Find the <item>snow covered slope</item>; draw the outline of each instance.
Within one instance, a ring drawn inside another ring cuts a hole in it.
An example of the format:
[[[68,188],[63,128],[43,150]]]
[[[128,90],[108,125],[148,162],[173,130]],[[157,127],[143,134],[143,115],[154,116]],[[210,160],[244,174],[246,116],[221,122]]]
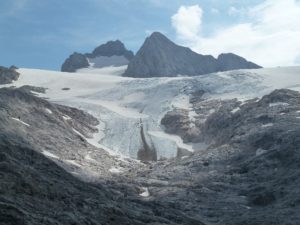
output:
[[[160,122],[165,113],[175,108],[189,109],[189,117],[192,122],[194,113],[189,101],[191,94],[201,90],[205,91],[204,98],[209,99],[221,98],[226,99],[238,98],[244,100],[265,95],[274,89],[287,88],[300,91],[300,67],[279,68],[251,70],[239,70],[192,77],[157,78],[140,79],[116,76],[120,71],[120,67],[109,67],[100,69],[91,74],[86,74],[84,69],[75,74],[31,69],[19,69],[20,78],[11,85],[5,86],[16,86],[29,85],[47,88],[46,94],[36,93],[40,96],[48,98],[52,101],[61,104],[75,107],[85,110],[100,120],[99,131],[89,142],[110,151],[137,158],[138,152],[144,146],[143,136],[150,147],[156,150],[158,158],[163,157],[172,157],[176,156],[178,148],[183,148],[188,151],[193,151],[193,145],[189,143],[183,143],[180,137],[166,134]]]

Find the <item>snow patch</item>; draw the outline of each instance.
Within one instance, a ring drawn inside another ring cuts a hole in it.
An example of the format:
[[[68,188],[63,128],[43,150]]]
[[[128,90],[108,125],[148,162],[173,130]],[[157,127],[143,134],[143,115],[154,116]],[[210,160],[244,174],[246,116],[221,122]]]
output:
[[[234,109],[230,112],[234,114],[240,110],[240,107],[238,107]]]
[[[80,132],[73,128],[72,129],[73,131],[80,136],[85,139],[85,136],[81,133]]]
[[[98,56],[94,58],[88,58],[88,61],[90,65],[90,68],[95,68],[112,67],[117,67],[126,65],[126,67],[129,63],[129,60],[126,58],[127,57],[114,55],[109,57],[107,56]]]
[[[194,152],[194,150],[192,146],[184,143],[183,142],[182,138],[180,136],[168,134],[162,131],[148,131],[148,133],[149,135],[163,139],[165,139],[176,143],[177,147],[180,148],[185,149],[191,152]]]
[[[259,156],[263,154],[267,153],[267,150],[265,150],[261,148],[260,148],[256,150],[256,156]]]
[[[28,127],[29,127],[31,126],[27,123],[26,123],[23,121],[17,118],[12,117],[10,118]]]
[[[126,71],[127,67],[127,65],[123,65],[125,66],[117,66],[119,67],[112,66],[101,68],[91,68],[93,67],[79,69],[75,72],[78,73],[82,73],[92,75],[90,74],[95,74],[101,76],[105,75],[116,76],[122,76],[122,74]]]
[[[274,103],[271,103],[270,102],[269,107],[282,106],[287,106],[290,104],[283,102],[278,102]]]
[[[67,120],[71,120],[72,118],[66,115],[63,115],[63,119],[67,121]]]
[[[81,167],[83,166],[79,164],[74,160],[62,160],[77,167]]]
[[[122,168],[120,168],[113,167],[109,169],[109,173],[110,172],[114,174],[118,174],[124,172],[120,169]]]
[[[47,113],[52,114],[53,113],[50,109],[46,108],[45,110]]]
[[[150,196],[150,192],[149,192],[148,188],[143,187],[142,190],[143,188],[143,192],[139,194],[141,197],[149,197]]]
[[[45,156],[57,159],[58,159],[60,158],[56,155],[48,151],[44,150],[43,152],[42,150],[42,154],[46,155]]]
[[[262,128],[271,127],[275,124],[271,123],[267,123],[269,124],[264,124],[261,126]]]

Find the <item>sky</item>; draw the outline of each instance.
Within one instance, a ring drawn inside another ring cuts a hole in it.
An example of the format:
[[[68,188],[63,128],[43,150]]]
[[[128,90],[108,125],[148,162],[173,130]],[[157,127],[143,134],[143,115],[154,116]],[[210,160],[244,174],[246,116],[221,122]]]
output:
[[[2,0],[0,4],[0,65],[5,66],[15,65],[21,67],[59,70],[62,63],[74,51],[83,53],[90,52],[96,47],[110,40],[120,39],[127,48],[136,52],[143,43],[145,38],[155,31],[161,32],[178,44],[189,47],[196,52],[203,54],[211,54],[216,57],[221,53],[231,52],[237,54],[265,67],[289,66],[300,65],[300,0],[148,0]]]

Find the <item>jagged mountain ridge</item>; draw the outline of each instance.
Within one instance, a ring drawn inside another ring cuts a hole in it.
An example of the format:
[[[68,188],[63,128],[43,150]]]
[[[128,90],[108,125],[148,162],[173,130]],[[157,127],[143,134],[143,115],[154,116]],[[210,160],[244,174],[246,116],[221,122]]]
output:
[[[162,34],[158,32],[153,32],[146,40],[135,56],[129,64],[127,69],[124,74],[124,76],[135,77],[174,77],[180,75],[187,75],[191,76],[200,75],[216,72],[237,69],[256,69],[261,67],[253,63],[248,61],[241,57],[233,54],[221,54],[216,60],[213,56],[207,55],[203,55],[193,52],[191,49],[177,45]]]
[[[123,43],[118,40],[114,41],[110,41],[94,49],[92,53],[81,54],[76,52],[69,56],[63,64],[60,71],[67,72],[75,72],[80,69],[87,68],[93,69],[106,67],[109,66],[127,66],[124,71],[124,76],[133,77],[163,77],[165,76],[172,77],[180,75],[186,75],[190,76],[201,75],[216,72],[240,69],[256,69],[261,67],[239,56],[232,53],[224,53],[219,55],[217,59],[209,55],[202,55],[192,51],[191,49],[177,45],[171,41],[165,36],[159,32],[155,32],[147,38],[144,43],[135,56],[134,56],[133,52],[126,49]],[[84,72],[89,72],[89,70],[84,70]]]
[[[127,65],[134,56],[133,52],[126,49],[124,45],[121,41],[118,40],[114,41],[110,41],[95,48],[92,53],[81,54],[76,52],[69,56],[61,66],[61,72],[75,72],[79,69],[91,67],[89,68],[101,68],[107,66],[118,66]]]

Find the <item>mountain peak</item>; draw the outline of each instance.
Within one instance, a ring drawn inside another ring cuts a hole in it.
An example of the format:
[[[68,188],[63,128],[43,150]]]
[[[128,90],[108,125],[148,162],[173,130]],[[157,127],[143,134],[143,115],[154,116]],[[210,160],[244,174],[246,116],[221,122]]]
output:
[[[108,66],[119,66],[128,65],[129,62],[134,56],[133,52],[126,49],[125,45],[119,40],[115,40],[113,41],[109,41],[97,47],[90,53],[83,54],[79,53],[75,53],[71,55],[66,59],[61,68],[61,71],[66,72],[75,72],[79,69],[88,68],[88,67],[93,69],[100,68]]]
[[[99,46],[94,49],[91,55],[93,57],[101,56],[105,56],[110,57],[114,55],[119,56],[123,56],[127,58],[129,60],[131,60],[133,57],[134,56],[132,52],[126,49],[124,44],[119,40],[114,40],[116,41],[109,41],[106,43]]]
[[[159,32],[154,32],[147,38],[152,39],[165,39],[169,40],[165,35]]]
[[[256,64],[246,60],[246,59],[242,57],[232,53],[223,53],[219,55],[217,59],[219,66],[219,71],[223,71],[239,69],[255,69],[262,68],[262,67]]]
[[[239,56],[232,54],[221,54],[218,59],[217,59],[210,55],[202,55],[197,53],[186,47],[180,46],[169,40],[166,36],[159,32],[154,32],[148,37],[146,39],[144,43],[135,56],[130,62],[127,69],[124,74],[124,76],[135,77],[158,77],[167,76],[172,77],[180,75],[184,75],[193,76],[235,69],[245,69],[260,68],[259,66],[246,60]]]
[[[174,43],[164,35],[162,33],[158,32],[154,32],[148,37],[147,37],[144,43],[144,45],[146,45],[150,43],[150,44],[154,43],[155,44],[172,45],[175,45],[175,43]]]

